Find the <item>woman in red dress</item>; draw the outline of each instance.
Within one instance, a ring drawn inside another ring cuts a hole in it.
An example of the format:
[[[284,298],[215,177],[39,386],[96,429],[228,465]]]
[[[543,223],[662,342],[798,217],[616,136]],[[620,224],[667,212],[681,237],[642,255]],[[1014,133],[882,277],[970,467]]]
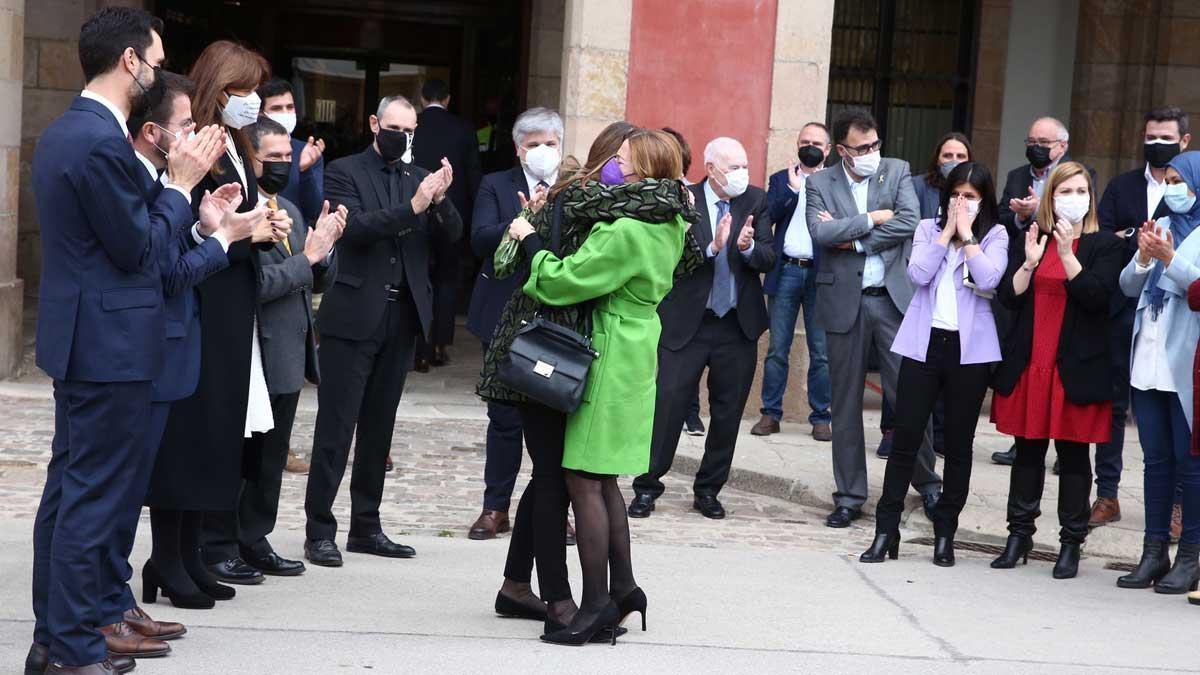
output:
[[[1077,574],[1081,546],[1088,533],[1091,480],[1089,444],[1108,442],[1111,431],[1111,370],[1108,343],[1109,301],[1117,289],[1125,244],[1111,232],[1099,230],[1093,186],[1089,173],[1080,163],[1066,162],[1054,169],[1048,177],[1035,220],[1024,236],[1010,237],[1009,268],[997,292],[1000,301],[1014,312],[1015,320],[1004,346],[1004,359],[996,374],[992,418],[998,430],[1015,437],[1016,459],[1012,467],[1007,513],[1010,534],[1004,553],[992,563],[992,568],[1011,568],[1032,549],[1045,478],[1045,459],[1050,440],[1054,440],[1061,467],[1058,504],[1061,549],[1053,574],[1055,578],[1071,578]]]

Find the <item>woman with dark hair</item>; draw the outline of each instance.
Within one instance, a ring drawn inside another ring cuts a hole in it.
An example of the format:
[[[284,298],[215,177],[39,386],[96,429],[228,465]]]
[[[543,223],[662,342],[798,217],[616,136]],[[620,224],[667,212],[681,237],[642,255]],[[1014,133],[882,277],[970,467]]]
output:
[[[883,491],[877,506],[875,541],[859,560],[867,564],[898,556],[899,528],[904,499],[913,476],[916,454],[935,403],[945,395],[945,459],[943,493],[934,510],[935,543],[934,564],[946,567],[954,565],[954,537],[969,490],[974,435],[981,406],[989,384],[991,365],[1002,357],[989,300],[1002,278],[1008,262],[1008,233],[999,222],[993,180],[986,166],[966,161],[951,170],[940,198],[940,209],[947,217],[921,220],[916,231],[907,274],[917,289],[890,349],[903,357],[899,372],[893,449],[887,460]]]
[[[973,148],[965,135],[958,132],[950,132],[939,140],[925,172],[913,176],[912,180],[919,202],[921,219],[936,218],[939,214],[939,208],[945,208],[942,197],[948,182],[948,177],[955,167],[962,163],[974,160]]]
[[[214,577],[233,583],[259,583],[263,576],[237,559],[236,536],[228,536],[241,485],[243,440],[252,433],[269,430],[273,423],[258,346],[256,289],[259,270],[253,244],[272,246],[279,232],[286,236],[287,223],[271,214],[248,241],[221,242],[229,258],[229,267],[207,278],[197,287],[201,300],[201,375],[194,394],[172,404],[147,503],[151,508],[153,551],[143,570],[143,601],[154,602],[159,589],[178,607],[211,608],[215,601],[233,598],[234,590],[217,582]],[[226,151],[193,193],[193,209],[197,209],[203,194],[229,182],[241,185],[243,197],[239,211],[252,211],[259,203],[258,187],[247,157],[252,156],[243,129],[257,119],[259,103],[255,91],[269,76],[269,67],[263,56],[232,42],[218,40],[202,51],[189,76],[196,86],[191,108],[196,125],[223,124],[226,134]],[[221,536],[202,536],[206,518],[211,518]],[[221,563],[212,573],[205,562]]]
[[[477,393],[485,399],[513,403],[520,408],[526,446],[533,464],[531,479],[519,501],[502,585],[494,606],[499,615],[543,620],[547,634],[570,623],[578,609],[571,594],[566,565],[566,534],[568,498],[563,468],[567,415],[527,399],[495,379],[499,363],[507,356],[516,332],[523,323],[539,316],[585,335],[590,305],[585,302],[550,306],[517,290],[513,293],[503,311],[485,357]],[[526,212],[541,244],[551,243],[555,202],[562,201],[559,256],[567,257],[580,249],[594,224],[630,217],[649,222],[668,222],[679,214],[689,221],[699,217],[678,180],[647,181],[630,185],[601,183],[601,172],[636,128],[625,122],[616,122],[603,129],[592,145],[583,168],[562,176],[549,192],[549,204]],[[689,273],[704,263],[700,248],[690,236],[676,275]],[[532,561],[536,560],[541,598],[530,587]],[[529,257],[522,248],[517,263],[523,276],[529,275]]]

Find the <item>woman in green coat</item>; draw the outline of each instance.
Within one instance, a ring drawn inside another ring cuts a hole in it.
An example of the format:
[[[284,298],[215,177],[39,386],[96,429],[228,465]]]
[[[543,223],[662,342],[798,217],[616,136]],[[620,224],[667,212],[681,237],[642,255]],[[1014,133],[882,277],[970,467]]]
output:
[[[546,305],[573,305],[592,300],[592,341],[600,356],[591,366],[581,407],[567,419],[563,466],[574,512],[584,588],[580,609],[566,628],[542,636],[552,643],[583,644],[604,628],[615,628],[630,612],[639,611],[645,617],[646,599],[634,580],[630,552],[626,506],[616,479],[618,474],[638,474],[648,469],[654,410],[658,344],[661,328],[656,308],[673,286],[674,272],[682,254],[689,223],[677,214],[665,224],[626,218],[595,224],[584,244],[573,254],[561,259],[545,249],[531,255],[530,276],[523,289],[526,295]],[[601,175],[603,180],[637,183],[647,179],[675,178],[681,174],[681,151],[673,138],[661,131],[644,130],[633,132]],[[526,240],[535,230],[527,223],[517,218],[509,232],[530,250],[538,247],[538,239]],[[609,589],[610,565],[613,589]]]

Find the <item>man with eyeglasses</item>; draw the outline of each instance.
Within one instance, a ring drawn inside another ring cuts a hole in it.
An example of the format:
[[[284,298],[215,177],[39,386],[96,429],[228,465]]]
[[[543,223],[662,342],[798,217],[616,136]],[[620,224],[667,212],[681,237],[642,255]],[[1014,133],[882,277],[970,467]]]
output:
[[[842,163],[806,179],[806,216],[813,242],[820,247],[820,265],[816,274],[816,320],[825,329],[830,373],[835,373],[832,383],[834,494],[835,508],[825,521],[828,527],[844,528],[860,517],[868,491],[863,415],[863,383],[866,377],[868,345],[876,344],[882,384],[886,396],[894,402],[901,358],[889,350],[914,292],[905,269],[912,238],[919,220],[919,208],[907,161],[881,158],[882,144],[874,118],[863,110],[846,110],[834,120],[832,132]],[[924,443],[918,453],[913,485],[922,495],[927,516],[936,505],[941,491],[941,478],[936,474],[931,435],[927,426]]]

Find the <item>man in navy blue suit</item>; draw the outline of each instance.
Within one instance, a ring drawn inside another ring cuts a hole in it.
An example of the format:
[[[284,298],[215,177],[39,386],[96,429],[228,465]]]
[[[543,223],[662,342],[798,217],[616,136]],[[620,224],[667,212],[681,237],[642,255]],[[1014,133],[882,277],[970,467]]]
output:
[[[140,10],[112,6],[97,13],[80,29],[79,54],[87,88],[41,136],[32,163],[33,185],[44,253],[37,330],[37,365],[55,380],[56,430],[34,537],[33,601],[36,624],[27,666],[47,663],[46,673],[115,673],[108,647],[112,642],[134,647],[141,641],[123,621],[106,625],[102,595],[113,581],[108,557],[135,502],[140,509],[137,481],[154,394],[153,381],[162,372],[166,330],[160,262],[162,248],[177,245],[177,234],[191,222],[190,193],[225,147],[219,127],[211,127],[178,144],[168,163],[168,181],[153,201],[154,219],[147,206],[145,172],[134,155],[126,122],[131,112],[146,106],[164,56],[158,20]],[[132,659],[121,656],[121,670],[132,669]]]
[[[504,306],[522,281],[521,275],[515,274],[505,279],[495,279],[493,265],[493,255],[509,225],[521,209],[523,200],[553,185],[557,179],[563,133],[563,122],[557,112],[538,107],[523,112],[514,123],[513,138],[521,164],[508,170],[491,173],[483,177],[474,205],[470,243],[475,254],[484,261],[474,287],[469,309],[467,329],[481,340],[486,351]],[[490,539],[510,529],[508,511],[523,452],[521,418],[517,408],[500,402],[489,402],[483,510],[468,532],[469,539],[481,540]]]
[[[789,368],[789,356],[798,315],[802,307],[809,361],[807,384],[813,438],[822,441],[832,440],[830,407],[832,395],[824,330],[815,324],[813,317],[816,298],[817,247],[813,245],[805,215],[805,186],[808,177],[823,168],[831,148],[829,130],[820,122],[810,122],[801,129],[797,141],[797,156],[788,167],[770,176],[767,196],[768,208],[774,227],[775,268],[765,276],[764,292],[769,298],[770,332],[769,350],[764,365],[761,418],[751,430],[753,435],[768,435],[779,432]]]

